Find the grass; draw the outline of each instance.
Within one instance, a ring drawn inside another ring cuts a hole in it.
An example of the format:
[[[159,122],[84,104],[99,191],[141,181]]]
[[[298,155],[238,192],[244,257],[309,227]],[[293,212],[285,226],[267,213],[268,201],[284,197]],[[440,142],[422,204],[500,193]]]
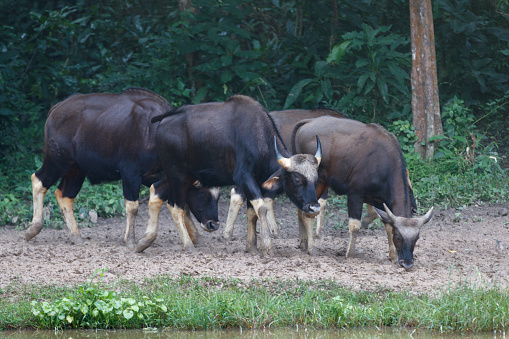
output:
[[[349,290],[334,282],[323,280],[309,282],[294,280],[254,280],[246,282],[241,280],[183,276],[178,278],[162,277],[147,280],[140,285],[127,281],[118,281],[109,285],[100,281],[100,274],[92,282],[77,286],[68,287],[12,284],[0,291],[0,329],[29,328],[45,329],[64,328],[162,328],[188,330],[244,328],[249,329],[277,328],[297,325],[312,328],[380,327],[384,326],[417,328],[442,333],[456,331],[467,332],[494,331],[507,329],[509,325],[509,291],[495,287],[473,285],[465,283],[447,287],[432,294],[417,294],[406,292],[396,292],[379,289],[373,292]]]

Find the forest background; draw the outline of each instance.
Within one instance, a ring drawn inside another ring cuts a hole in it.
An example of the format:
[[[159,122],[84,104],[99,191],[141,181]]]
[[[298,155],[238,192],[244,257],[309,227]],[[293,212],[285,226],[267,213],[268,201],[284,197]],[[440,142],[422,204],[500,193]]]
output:
[[[129,87],[143,87],[158,93],[174,105],[224,100],[233,94],[246,94],[258,100],[268,109],[328,107],[339,110],[360,121],[380,123],[398,137],[407,162],[419,206],[462,207],[486,202],[506,204],[509,199],[508,158],[509,132],[509,2],[505,0],[476,1],[464,0],[432,0],[440,101],[444,135],[436,137],[438,145],[433,161],[423,161],[414,151],[415,135],[412,123],[410,77],[411,69],[409,5],[407,0],[279,1],[195,0],[182,7],[183,1],[144,0],[94,1],[0,0],[0,226],[8,224],[26,227],[31,219],[31,190],[30,175],[42,165],[44,124],[50,107],[74,93],[119,92]],[[91,209],[105,217],[123,213],[124,205],[120,184],[110,184],[92,187],[86,183],[77,200],[78,221],[86,219]],[[50,214],[58,215],[58,207],[51,198],[47,198]],[[53,221],[52,226],[61,226],[63,222]]]

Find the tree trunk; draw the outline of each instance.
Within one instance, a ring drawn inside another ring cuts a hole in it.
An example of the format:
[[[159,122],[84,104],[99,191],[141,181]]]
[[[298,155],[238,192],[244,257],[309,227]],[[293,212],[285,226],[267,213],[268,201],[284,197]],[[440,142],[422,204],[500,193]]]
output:
[[[429,142],[428,139],[434,136],[443,134],[440,111],[438,92],[433,21],[431,4],[431,0],[410,0],[411,45],[412,51],[412,73],[411,77],[412,97],[413,123],[417,137],[417,141],[415,147],[416,152],[420,153],[422,158],[432,159],[434,154],[434,142]]]

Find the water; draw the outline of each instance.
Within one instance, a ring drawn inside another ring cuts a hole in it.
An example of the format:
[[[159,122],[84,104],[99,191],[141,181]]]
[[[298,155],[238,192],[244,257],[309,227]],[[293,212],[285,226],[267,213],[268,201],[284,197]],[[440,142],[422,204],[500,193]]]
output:
[[[506,338],[506,332],[477,333],[479,334],[465,333],[441,334],[418,330],[399,328],[394,329],[390,328],[379,329],[375,328],[360,328],[340,329],[314,330],[299,328],[277,328],[279,329],[255,330],[249,330],[237,329],[233,330],[193,331],[180,331],[159,329],[149,330],[81,330],[53,331],[0,331],[0,339],[8,338],[19,339],[31,338],[40,339],[67,339],[86,338],[109,339],[153,339],[160,338],[193,339],[201,338],[212,339],[234,339],[238,338],[259,339],[276,338],[291,339],[334,339],[351,338],[355,339],[388,338],[392,339],[413,338],[427,339],[432,338],[443,338],[447,339],[458,338]]]

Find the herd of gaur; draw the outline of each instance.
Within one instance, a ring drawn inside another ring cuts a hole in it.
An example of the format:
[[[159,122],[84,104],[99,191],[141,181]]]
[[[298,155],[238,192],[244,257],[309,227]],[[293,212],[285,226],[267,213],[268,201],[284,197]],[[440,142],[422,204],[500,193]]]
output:
[[[191,218],[191,212],[203,229],[211,233],[219,228],[218,211],[219,187],[233,186],[229,210],[223,237],[230,240],[235,219],[241,206],[247,201],[247,251],[273,255],[272,236],[280,234],[273,210],[273,201],[276,195],[285,193],[298,210],[300,249],[313,256],[314,236],[320,236],[329,186],[337,195],[347,195],[349,238],[346,256],[353,256],[356,233],[379,216],[385,225],[388,238],[390,258],[407,270],[414,265],[413,252],[421,227],[432,218],[433,207],[423,217],[413,217],[417,209],[404,159],[397,138],[378,124],[364,124],[331,109],[268,111],[257,101],[247,96],[234,95],[226,101],[182,106],[175,109],[162,97],[146,89],[130,88],[121,93],[75,94],[50,109],[44,131],[44,159],[42,167],[32,175],[33,201],[33,220],[24,237],[28,242],[43,229],[43,202],[46,191],[60,179],[55,195],[73,243],[81,243],[82,239],[73,212],[73,203],[86,177],[93,184],[122,179],[127,222],[124,242],[138,253],[149,247],[157,237],[159,213],[165,201],[176,225],[185,250],[192,251],[201,237]],[[136,244],[134,228],[141,184],[150,187],[148,226],[144,235]],[[368,207],[368,214],[361,219],[364,202]],[[256,226],[258,219],[260,223],[258,251]],[[312,232],[315,216],[317,220],[316,235]]]

